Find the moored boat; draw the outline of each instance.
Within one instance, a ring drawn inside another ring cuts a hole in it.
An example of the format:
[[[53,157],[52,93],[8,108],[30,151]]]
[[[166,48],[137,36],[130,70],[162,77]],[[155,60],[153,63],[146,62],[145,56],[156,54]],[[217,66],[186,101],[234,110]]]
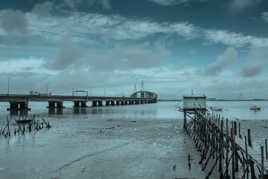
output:
[[[261,109],[261,107],[259,107],[255,105],[255,106],[250,107],[250,110],[255,111],[260,111]]]
[[[223,109],[219,107],[211,107],[209,108],[213,111],[219,112],[223,111]]]

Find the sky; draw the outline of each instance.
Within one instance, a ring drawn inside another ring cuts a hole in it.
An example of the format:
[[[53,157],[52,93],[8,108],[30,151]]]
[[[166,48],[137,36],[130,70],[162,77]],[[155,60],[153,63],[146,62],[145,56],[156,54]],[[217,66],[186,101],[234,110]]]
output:
[[[39,91],[43,93],[49,91],[53,94],[71,94],[73,90],[88,90],[90,95],[103,95],[110,96],[121,95],[128,96],[136,90],[140,90],[144,81],[144,89],[158,93],[160,98],[180,98],[193,92],[197,95],[202,94],[208,97],[227,98],[268,98],[268,2],[264,0],[137,0],[26,0],[0,0],[0,93],[7,94],[9,85],[9,93],[27,93],[31,90]]]

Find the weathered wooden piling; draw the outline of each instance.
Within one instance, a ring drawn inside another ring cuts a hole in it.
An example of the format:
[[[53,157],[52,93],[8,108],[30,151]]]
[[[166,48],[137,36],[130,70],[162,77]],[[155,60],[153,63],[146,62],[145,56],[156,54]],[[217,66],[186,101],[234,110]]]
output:
[[[252,147],[251,136],[251,131],[252,130],[248,129],[248,144],[251,148]]]
[[[248,137],[244,135],[244,147],[241,146],[241,140],[240,122],[235,121],[231,121],[231,128],[229,133],[228,119],[224,121],[219,115],[213,114],[215,113],[210,114],[204,111],[196,110],[195,109],[195,113],[191,112],[184,111],[185,121],[187,121],[187,116],[192,120],[187,123],[184,123],[184,128],[187,132],[186,133],[192,137],[197,148],[201,155],[201,159],[199,163],[203,165],[202,170],[207,170],[208,166],[208,163],[213,161],[213,165],[208,171],[206,179],[208,179],[217,166],[217,171],[220,179],[226,179],[228,178],[237,179],[239,176],[244,179],[249,179],[250,176],[252,179],[256,179],[256,173],[260,176],[265,177],[268,172],[264,166],[264,146],[261,147],[262,156],[262,160],[263,161],[259,162],[250,155],[248,151],[248,146],[252,146],[251,140],[250,129],[248,131]],[[257,168],[260,170],[255,170]],[[226,124],[224,127],[224,123]]]
[[[261,146],[261,178],[263,179],[264,175],[264,148],[265,147]]]
[[[31,118],[24,116],[18,116],[20,117],[15,118],[17,117],[7,117],[6,124],[5,123],[3,130],[1,127],[0,134],[7,138],[11,136],[11,134],[15,136],[20,135],[24,135],[28,132],[30,133],[33,131],[38,131],[44,128],[48,128],[47,129],[51,128],[51,126],[49,122],[46,122],[43,118],[42,121],[39,119],[35,119],[35,115]]]
[[[265,150],[266,160],[268,160],[268,152],[267,143],[267,139],[265,139]]]

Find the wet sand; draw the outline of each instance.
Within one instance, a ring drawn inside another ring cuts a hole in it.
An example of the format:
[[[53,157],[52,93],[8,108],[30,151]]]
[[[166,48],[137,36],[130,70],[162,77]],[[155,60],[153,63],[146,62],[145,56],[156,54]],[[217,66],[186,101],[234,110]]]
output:
[[[94,120],[86,119],[75,119],[78,125],[74,125],[71,118],[66,120],[64,126],[65,130],[59,129],[61,125],[54,121],[54,128],[48,131],[42,131],[35,135],[28,135],[19,137],[15,137],[9,141],[1,141],[1,149],[5,152],[1,154],[0,169],[0,174],[1,178],[64,178],[94,178],[160,178],[184,178],[188,177],[195,178],[203,178],[204,173],[202,173],[198,164],[199,156],[193,147],[191,142],[181,129],[182,125],[181,121],[175,120],[138,120],[98,119]],[[191,170],[189,169],[187,155],[190,152],[192,156]],[[68,121],[72,123],[68,125]]]

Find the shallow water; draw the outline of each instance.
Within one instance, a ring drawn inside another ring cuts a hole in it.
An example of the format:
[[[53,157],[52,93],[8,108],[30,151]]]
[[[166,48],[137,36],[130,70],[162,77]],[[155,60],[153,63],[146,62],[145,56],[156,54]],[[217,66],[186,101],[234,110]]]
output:
[[[49,178],[118,178],[172,178],[176,177],[205,178],[205,173],[201,172],[200,166],[198,165],[199,155],[194,148],[190,139],[182,132],[182,113],[176,111],[176,106],[181,103],[167,102],[162,102],[155,104],[91,108],[90,107],[78,114],[73,114],[72,103],[65,103],[65,108],[62,115],[49,115],[46,108],[47,104],[41,103],[29,103],[32,110],[30,114],[37,114],[43,116],[50,121],[53,127],[49,130],[43,130],[35,134],[28,134],[24,136],[17,136],[13,137],[8,140],[0,136],[0,178]],[[252,119],[260,121],[260,126],[262,120],[268,121],[266,117],[268,107],[267,103],[257,102],[253,104],[246,102],[209,102],[207,106],[211,105],[224,108],[223,115],[249,120]],[[1,119],[5,121],[5,117],[8,113],[6,110],[8,104],[3,103],[0,107],[1,111]],[[255,113],[248,110],[251,105],[257,105],[262,107],[262,111]],[[193,158],[191,171],[188,167],[187,156],[189,152]],[[264,129],[261,134],[266,137],[266,132]]]

